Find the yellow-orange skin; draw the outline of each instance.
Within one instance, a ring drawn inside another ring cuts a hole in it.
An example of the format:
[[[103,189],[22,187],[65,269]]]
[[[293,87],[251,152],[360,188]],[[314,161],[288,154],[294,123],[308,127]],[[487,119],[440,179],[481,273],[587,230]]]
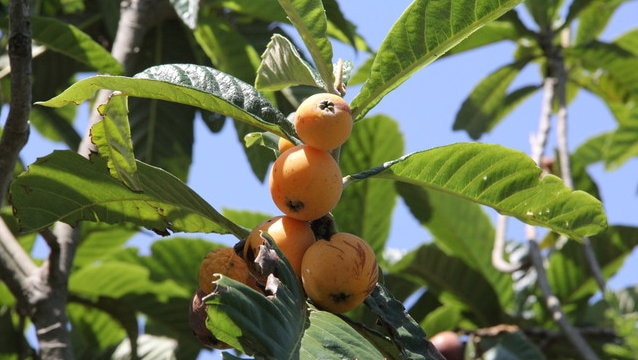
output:
[[[339,200],[343,189],[341,172],[338,164],[328,152],[306,145],[298,145],[282,153],[273,163],[269,178],[269,187],[272,199],[276,206],[285,214],[298,220],[307,221],[316,219],[325,215],[335,207]]]
[[[302,261],[302,284],[307,295],[317,307],[333,313],[341,313],[349,311],[359,306],[372,291],[378,280],[378,266],[374,252],[367,242],[357,236],[347,233],[334,233],[329,241],[319,240],[306,251]]]
[[[293,123],[298,136],[306,144],[325,150],[332,150],[342,145],[347,140],[351,133],[353,125],[351,110],[348,104],[344,99],[337,95],[328,93],[320,93],[309,97],[301,103],[296,112]]]
[[[295,146],[295,144],[286,138],[280,137],[278,141],[278,149],[280,154],[291,148]]]
[[[255,258],[259,251],[259,246],[263,244],[264,240],[260,235],[261,231],[267,232],[272,238],[288,260],[295,274],[300,276],[302,258],[305,252],[311,245],[315,243],[315,236],[308,222],[295,219],[288,216],[278,216],[265,221],[254,228],[248,236],[244,248],[243,257],[248,261]]]
[[[248,266],[243,258],[236,254],[233,248],[219,248],[209,252],[201,262],[198,276],[199,288],[207,294],[215,290],[216,286],[213,282],[219,278],[213,274],[221,274],[248,285],[252,287],[256,286],[250,274]]]

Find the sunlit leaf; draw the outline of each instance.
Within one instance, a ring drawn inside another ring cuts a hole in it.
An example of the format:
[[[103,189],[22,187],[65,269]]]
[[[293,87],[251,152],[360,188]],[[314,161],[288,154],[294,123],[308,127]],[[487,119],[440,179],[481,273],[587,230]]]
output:
[[[100,89],[118,90],[127,96],[149,98],[170,101],[198,107],[205,110],[222,114],[274,133],[283,136],[280,126],[290,126],[284,115],[278,110],[252,86],[218,70],[203,66],[186,64],[174,64],[170,65],[161,65],[150,68],[132,78],[100,75],[80,80],[55,97],[47,101],[36,103],[44,106],[57,107],[72,103],[78,104],[93,97],[95,92]]]
[[[472,0],[455,1],[447,0],[440,1],[416,0],[409,6],[395,23],[380,46],[371,69],[370,77],[351,103],[353,115],[358,121],[389,92],[398,86],[418,70],[435,60],[482,26],[502,15],[516,5],[520,0],[497,1],[493,0],[484,1]]]
[[[601,232],[606,226],[606,218],[601,202],[583,191],[573,191],[566,187],[558,177],[549,175],[541,178],[541,169],[524,153],[497,145],[477,143],[458,143],[409,154],[403,157],[366,172],[352,175],[352,180],[371,176],[409,183],[435,190],[447,192],[493,208],[503,214],[513,216],[529,224],[543,226],[571,237],[577,238]]]
[[[110,174],[123,182],[134,191],[141,191],[141,186],[137,172],[135,157],[128,118],[128,97],[117,94],[113,94],[107,103],[98,106],[98,111],[103,119],[91,127],[91,140],[97,147],[100,154],[106,159]]]
[[[290,86],[301,85],[307,85],[317,87],[321,89],[326,89],[326,85],[321,78],[319,73],[312,66],[302,59],[298,52],[290,41],[286,38],[278,34],[274,34],[265,51],[262,55],[262,61],[257,72],[257,77],[255,81],[255,87],[260,90],[280,90]]]
[[[232,233],[242,239],[246,234],[246,230],[227,220],[192,190],[176,178],[160,169],[138,162],[137,166],[142,192],[134,192],[109,174],[104,160],[98,157],[93,157],[89,160],[73,152],[67,151],[56,151],[45,157],[41,158],[29,167],[29,171],[23,174],[14,181],[11,191],[16,214],[25,230],[36,230],[44,228],[58,221],[74,224],[80,221],[90,221],[114,224],[128,222],[151,229],[166,236],[170,231]]]
[[[327,37],[327,19],[323,5],[320,0],[277,0],[285,11],[288,18],[299,34],[314,61],[314,64],[324,83],[331,87],[334,83],[334,76],[332,67],[333,55],[332,45]]]

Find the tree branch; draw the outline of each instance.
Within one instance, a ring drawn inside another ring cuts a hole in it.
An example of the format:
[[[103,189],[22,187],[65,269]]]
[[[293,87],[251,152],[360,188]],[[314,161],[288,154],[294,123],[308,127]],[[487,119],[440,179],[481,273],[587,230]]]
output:
[[[578,352],[587,360],[599,360],[596,354],[587,343],[579,331],[569,322],[564,313],[561,306],[560,301],[554,294],[547,279],[547,275],[544,268],[543,259],[537,243],[533,241],[529,241],[530,249],[530,257],[533,267],[537,273],[537,280],[545,301],[545,305],[550,312],[553,318],[558,324],[561,330],[573,345]]]
[[[513,263],[506,261],[503,257],[504,250],[506,238],[507,220],[507,216],[500,214],[498,214],[494,244],[492,251],[492,257],[491,257],[493,266],[498,270],[502,272],[508,273],[512,273],[516,271],[521,269],[523,265],[522,263]]]
[[[27,142],[29,133],[29,125],[28,120],[32,102],[31,87],[32,70],[31,65],[31,35],[29,1],[25,0],[11,0],[9,4],[9,40],[8,44],[9,62],[12,69],[11,82],[11,96],[9,113],[0,140],[0,206],[4,201],[8,187],[14,173],[14,169],[19,153]]]

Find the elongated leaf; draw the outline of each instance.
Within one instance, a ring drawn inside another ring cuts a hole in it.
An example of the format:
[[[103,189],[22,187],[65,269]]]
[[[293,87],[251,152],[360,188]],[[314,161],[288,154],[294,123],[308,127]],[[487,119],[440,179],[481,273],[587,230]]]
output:
[[[33,38],[41,44],[52,50],[62,53],[70,57],[91,67],[99,72],[117,75],[123,73],[123,68],[111,55],[106,49],[92,39],[89,35],[72,25],[52,18],[36,17],[31,17],[32,25]]]
[[[564,0],[536,0],[532,1],[525,1],[524,4],[529,13],[531,14],[533,19],[539,27],[544,31],[551,28],[557,19],[561,5]]]
[[[255,87],[259,90],[269,90],[274,91],[297,85],[308,85],[328,90],[325,84],[321,79],[320,74],[302,58],[291,42],[286,38],[278,34],[274,34],[265,51],[262,55],[262,61],[257,72],[257,77],[255,81]]]
[[[371,75],[351,104],[354,118],[359,120],[389,92],[398,86],[419,69],[432,62],[482,26],[502,15],[516,5],[520,0],[497,1],[493,0],[486,1],[470,0],[457,1],[445,0],[414,0],[394,25],[380,46],[371,69]]]
[[[71,303],[67,305],[67,311],[72,325],[71,330],[71,336],[74,353],[77,358],[98,358],[101,353],[105,353],[108,348],[117,344],[125,338],[126,334],[119,324],[108,314],[100,310],[77,304]]]
[[[519,41],[523,38],[528,37],[534,37],[533,31],[527,28],[518,15],[518,13],[514,8],[496,20],[488,23],[479,29],[457,45],[448,51],[444,56],[457,54],[484,46],[507,40],[515,42]]]
[[[14,208],[24,230],[36,230],[44,228],[56,221],[61,221],[74,224],[80,221],[94,221],[114,224],[128,222],[154,230],[161,234],[167,234],[171,231],[232,233],[241,239],[247,234],[246,230],[229,221],[178,179],[160,169],[138,162],[137,166],[142,192],[134,192],[117,180],[109,175],[105,161],[97,156],[88,160],[77,154],[69,151],[56,151],[30,165],[29,171],[16,178],[11,189]]]
[[[632,52],[638,56],[638,28],[629,31],[620,36],[614,40],[614,44],[615,44],[628,51]]]
[[[569,190],[559,178],[551,175],[541,178],[541,171],[529,157],[521,152],[496,145],[476,143],[459,143],[410,154],[367,172],[352,175],[353,179],[372,176],[410,183],[432,189],[447,192],[493,208],[503,214],[513,216],[527,223],[542,226],[574,238],[578,238],[599,233],[606,227],[606,216],[599,201],[587,193]]]
[[[382,359],[383,355],[363,337],[358,333],[348,324],[335,315],[328,312],[313,310],[311,309],[309,316],[309,326],[305,331],[301,343],[300,359],[332,359],[336,360],[343,359]]]
[[[155,294],[166,300],[172,296],[187,296],[188,294],[184,289],[170,282],[152,280],[150,276],[150,271],[142,266],[113,261],[103,263],[103,264],[88,266],[74,272],[69,279],[69,287],[71,291],[84,297],[95,299],[101,296],[106,297],[118,298],[127,295],[132,295]]]
[[[148,334],[141,334],[137,340],[137,354],[134,356],[141,360],[174,360],[176,357],[175,352],[177,351],[179,343],[175,339],[164,337],[155,336]],[[115,350],[111,357],[112,360],[125,360],[133,358],[132,351],[129,339],[125,339]]]
[[[589,267],[582,244],[574,242],[569,242],[559,251],[555,252],[549,257],[548,278],[557,296],[566,303],[573,303],[580,299],[587,299],[599,291],[598,287],[590,271],[586,271]],[[624,260],[638,245],[638,229],[634,227],[616,226],[609,228],[606,232],[591,238],[592,247],[605,278],[610,278],[618,271],[623,264]]]
[[[389,233],[393,209],[396,202],[396,194],[392,183],[376,180],[354,183],[345,188],[340,201],[333,211],[339,230],[356,234],[367,240],[371,245],[377,254],[381,254]],[[350,137],[342,148],[340,156],[340,167],[345,174],[368,168],[400,156],[403,152],[403,139],[396,122],[391,118],[381,115],[376,115],[356,124]]]
[[[520,61],[506,65],[500,68],[488,75],[477,84],[470,94],[464,101],[456,115],[453,130],[466,130],[472,139],[478,139],[486,132],[493,128],[502,117],[497,116],[497,114],[504,115],[503,109],[508,107],[506,101],[506,94],[509,87],[512,82],[528,62],[526,61]]]
[[[615,44],[596,41],[591,41],[585,44],[565,49],[566,60],[578,65],[589,71],[590,76],[596,79],[601,73],[612,78],[616,86],[622,86],[628,92],[634,95],[638,94],[638,74],[633,69],[638,68],[638,58],[632,53]]]
[[[429,230],[438,246],[447,254],[461,259],[471,268],[481,273],[498,295],[498,300],[502,308],[506,309],[511,307],[514,301],[514,296],[511,276],[494,270],[491,260],[491,254],[494,242],[495,232],[491,220],[479,205],[443,192],[428,190],[422,187],[404,183],[396,184],[399,193],[414,216]]]
[[[391,272],[416,282],[431,289],[435,289],[439,294],[445,292],[451,294],[461,303],[470,310],[475,324],[484,326],[496,324],[503,318],[505,313],[498,299],[498,295],[482,274],[473,269],[458,258],[447,255],[433,244],[426,244],[409,253],[391,268]],[[480,297],[474,296],[481,293]]]
[[[389,337],[394,343],[404,358],[430,360],[442,360],[444,359],[431,343],[426,339],[426,335],[423,330],[405,310],[403,304],[394,298],[383,285],[377,284],[374,290],[365,300],[366,305],[378,318],[378,324],[390,332]]]
[[[128,118],[128,97],[120,94],[113,94],[107,103],[99,106],[98,111],[103,118],[100,122],[96,123],[91,129],[91,140],[97,147],[100,154],[106,159],[110,174],[123,182],[134,191],[141,191],[141,185],[139,180],[131,136]]]
[[[307,48],[324,83],[330,86],[334,85],[334,77],[332,65],[333,52],[331,43],[327,37],[327,19],[323,5],[320,0],[277,0],[286,13],[289,20],[298,32]]]
[[[638,156],[638,108],[633,108],[631,114],[633,120],[619,125],[617,129],[610,133],[609,142],[608,141],[605,157],[605,165],[608,170],[617,168],[629,160]]]
[[[58,107],[71,103],[78,104],[91,98],[96,91],[100,89],[118,90],[129,96],[149,98],[176,102],[193,106],[209,111],[220,113],[281,136],[285,136],[279,126],[290,126],[284,115],[280,112],[265,98],[251,86],[229,75],[208,67],[196,65],[173,64],[156,66],[148,69],[132,78],[124,77],[100,75],[80,80],[55,97],[47,101],[36,103],[43,106]]]
[[[575,0],[571,2],[566,19],[566,24],[570,24],[573,20],[578,19],[578,25],[574,42],[576,44],[583,44],[598,37],[606,27],[609,21],[620,4],[628,0],[610,0],[602,1],[598,0],[594,1],[586,0]]]
[[[176,13],[181,20],[191,29],[195,29],[197,22],[199,10],[199,0],[169,0],[174,8]]]
[[[81,242],[77,248],[73,263],[74,267],[82,267],[91,263],[96,263],[109,257],[109,256],[122,250],[127,241],[136,233],[138,229],[132,226],[126,226],[123,224],[109,225],[101,223],[87,223],[82,224],[80,235]]]

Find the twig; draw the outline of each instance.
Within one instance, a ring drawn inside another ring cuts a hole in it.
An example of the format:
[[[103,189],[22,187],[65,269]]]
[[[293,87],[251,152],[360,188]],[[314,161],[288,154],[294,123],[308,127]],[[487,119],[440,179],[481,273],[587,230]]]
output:
[[[545,301],[545,305],[550,312],[553,318],[558,324],[561,330],[573,345],[578,352],[587,360],[599,360],[596,354],[587,343],[577,328],[576,328],[569,322],[564,313],[561,306],[560,301],[554,294],[547,279],[547,275],[544,268],[543,259],[540,250],[536,241],[529,241],[530,249],[530,257],[533,267],[537,273],[537,280]]]
[[[498,214],[494,244],[492,251],[492,257],[491,257],[493,266],[498,270],[502,272],[508,273],[512,273],[516,271],[521,269],[523,265],[522,263],[513,263],[506,261],[503,257],[505,243],[507,224],[507,216],[500,214]]]

